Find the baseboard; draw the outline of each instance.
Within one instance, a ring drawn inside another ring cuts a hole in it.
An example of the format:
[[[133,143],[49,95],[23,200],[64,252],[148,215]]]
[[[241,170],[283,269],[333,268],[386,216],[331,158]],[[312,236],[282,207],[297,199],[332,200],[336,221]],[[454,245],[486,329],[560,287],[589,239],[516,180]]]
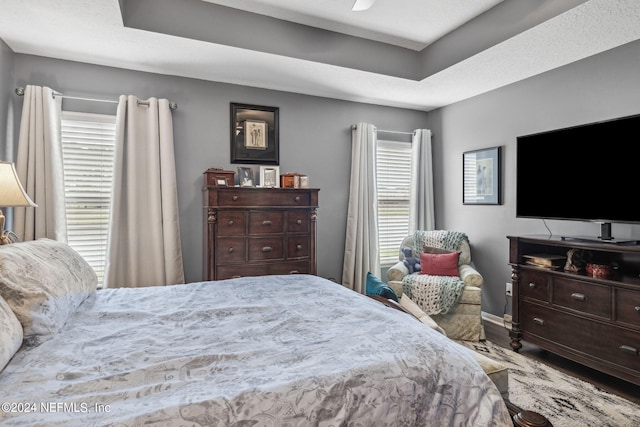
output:
[[[503,327],[506,329],[511,329],[511,327],[510,323],[506,323],[504,319],[503,318],[493,314],[482,311],[481,314],[483,321],[486,321]]]

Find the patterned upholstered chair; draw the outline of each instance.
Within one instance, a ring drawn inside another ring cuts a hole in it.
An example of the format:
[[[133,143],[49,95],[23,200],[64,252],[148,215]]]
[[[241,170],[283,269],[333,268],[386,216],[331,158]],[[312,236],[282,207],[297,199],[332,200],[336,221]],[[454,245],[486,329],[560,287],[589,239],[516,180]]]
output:
[[[437,253],[458,252],[457,277],[449,276],[434,276],[424,273],[430,268],[423,266],[423,272],[409,273],[409,269],[403,264],[404,255],[400,249],[399,262],[390,268],[387,273],[388,283],[400,298],[404,292],[413,300],[445,330],[449,339],[475,341],[485,339],[481,313],[481,289],[484,277],[471,264],[471,251],[468,238],[464,233],[444,230],[418,231],[404,239],[400,248],[407,247],[411,248],[413,257],[420,257],[420,253]],[[428,254],[423,256],[425,260],[430,259]]]

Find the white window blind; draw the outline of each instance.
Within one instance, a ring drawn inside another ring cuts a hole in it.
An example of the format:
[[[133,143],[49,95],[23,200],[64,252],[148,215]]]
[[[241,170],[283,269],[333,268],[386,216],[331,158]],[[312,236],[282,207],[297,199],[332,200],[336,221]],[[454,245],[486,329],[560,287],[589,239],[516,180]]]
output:
[[[115,116],[63,111],[61,125],[64,171],[68,243],[95,269],[101,287],[105,269],[107,236],[110,212],[112,178],[113,180],[115,133]]]
[[[377,178],[380,262],[382,267],[394,265],[398,260],[400,245],[403,239],[409,234],[409,220],[411,189],[411,170],[412,152],[410,143],[393,141],[378,140],[377,151]]]

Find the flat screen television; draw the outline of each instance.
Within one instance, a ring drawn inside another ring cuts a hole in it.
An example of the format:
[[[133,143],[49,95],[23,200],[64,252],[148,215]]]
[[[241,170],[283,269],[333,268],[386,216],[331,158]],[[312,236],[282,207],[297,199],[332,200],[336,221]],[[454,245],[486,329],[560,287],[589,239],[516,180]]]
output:
[[[599,240],[616,242],[611,233],[611,223],[640,223],[640,209],[638,205],[638,184],[640,180],[640,114],[620,118],[521,136],[517,137],[516,204],[516,217],[523,218],[556,219],[596,222],[601,224]]]

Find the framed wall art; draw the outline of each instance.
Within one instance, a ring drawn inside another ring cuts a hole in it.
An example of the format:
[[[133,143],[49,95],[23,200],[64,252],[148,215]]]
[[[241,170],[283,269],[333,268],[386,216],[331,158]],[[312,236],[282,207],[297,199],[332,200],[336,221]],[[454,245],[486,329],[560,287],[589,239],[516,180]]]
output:
[[[245,104],[231,103],[231,163],[279,165],[279,108]]]
[[[501,157],[502,147],[494,147],[465,152],[463,154],[463,204],[488,205],[498,205],[502,204],[501,191],[502,193],[501,176]]]

